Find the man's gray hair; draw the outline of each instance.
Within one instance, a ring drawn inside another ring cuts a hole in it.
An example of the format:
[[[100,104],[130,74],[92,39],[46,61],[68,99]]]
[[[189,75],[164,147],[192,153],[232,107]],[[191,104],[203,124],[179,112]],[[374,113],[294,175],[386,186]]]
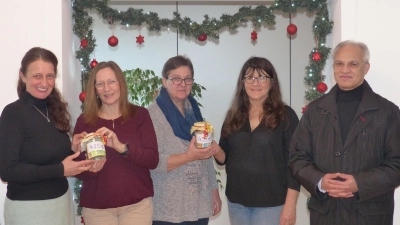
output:
[[[370,53],[368,48],[367,45],[362,42],[359,42],[351,40],[345,40],[347,41],[340,42],[335,48],[333,54],[333,59],[335,59],[337,52],[342,48],[346,46],[356,46],[360,48],[363,52],[364,53],[363,60],[364,58],[364,63],[369,63],[370,57]]]

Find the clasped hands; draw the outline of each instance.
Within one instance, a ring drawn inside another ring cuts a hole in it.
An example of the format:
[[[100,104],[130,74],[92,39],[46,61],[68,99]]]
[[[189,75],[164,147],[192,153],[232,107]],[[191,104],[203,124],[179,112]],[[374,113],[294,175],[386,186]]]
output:
[[[358,187],[356,182],[353,176],[348,174],[338,173],[330,173],[323,176],[321,184],[321,188],[327,191],[327,192],[331,197],[338,198],[349,198],[353,197],[355,192],[358,192]]]

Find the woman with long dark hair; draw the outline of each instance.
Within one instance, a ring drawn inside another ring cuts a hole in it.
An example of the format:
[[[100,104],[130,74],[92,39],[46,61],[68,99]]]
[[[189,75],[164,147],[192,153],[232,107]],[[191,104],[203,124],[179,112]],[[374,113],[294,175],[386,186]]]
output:
[[[218,164],[222,165],[226,164],[227,179],[226,190],[231,225],[294,225],[296,218],[296,203],[300,186],[291,174],[287,166],[289,154],[288,150],[291,137],[298,123],[298,118],[294,111],[282,101],[277,73],[270,61],[264,58],[252,57],[245,62],[240,72],[234,97],[223,124],[220,141],[219,143],[223,151],[220,151],[214,156]]]
[[[71,195],[66,177],[76,175],[91,168],[93,161],[88,159],[77,163],[73,159],[79,157],[78,143],[74,142],[71,149],[70,133],[71,129],[70,122],[70,116],[67,110],[67,104],[62,98],[55,84],[58,60],[52,52],[43,48],[36,47],[31,49],[26,53],[21,62],[17,91],[19,99],[5,107],[0,118],[0,176],[3,181],[7,183],[7,196],[5,200],[4,215],[6,224],[19,225],[51,225],[55,224],[66,225],[74,224],[74,215]]]

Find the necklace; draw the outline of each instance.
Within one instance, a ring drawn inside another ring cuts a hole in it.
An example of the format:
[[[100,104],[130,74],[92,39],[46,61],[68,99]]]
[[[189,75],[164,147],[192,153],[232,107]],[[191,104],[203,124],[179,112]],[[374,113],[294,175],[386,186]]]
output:
[[[50,122],[50,120],[48,116],[48,110],[46,105],[46,112],[47,116],[46,116],[34,105],[32,105],[43,117],[47,119],[48,122]]]

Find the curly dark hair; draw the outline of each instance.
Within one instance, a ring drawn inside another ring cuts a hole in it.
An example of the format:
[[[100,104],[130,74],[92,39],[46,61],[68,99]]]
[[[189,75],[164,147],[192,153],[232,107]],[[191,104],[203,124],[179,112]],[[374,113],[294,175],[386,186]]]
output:
[[[285,118],[285,110],[281,95],[278,77],[273,65],[269,60],[259,57],[250,57],[244,64],[240,72],[237,83],[235,94],[227,113],[222,129],[221,136],[226,137],[241,128],[249,116],[250,105],[250,101],[245,89],[243,80],[245,76],[255,70],[260,74],[264,74],[266,72],[271,78],[271,86],[268,92],[268,96],[263,103],[263,112],[260,119],[261,123],[263,123],[268,127],[273,129],[279,125]]]
[[[56,127],[59,131],[70,134],[71,130],[70,119],[70,115],[68,111],[68,105],[63,99],[58,89],[54,87],[48,98],[47,106],[50,114],[54,118]],[[27,52],[23,58],[21,62],[21,66],[19,71],[25,76],[28,68],[30,64],[38,60],[42,60],[49,63],[53,64],[54,68],[54,74],[57,75],[57,68],[58,62],[57,58],[54,53],[46,49],[38,47],[34,47]],[[18,96],[20,97],[22,93],[26,92],[26,84],[23,82],[21,77],[19,77],[17,88]]]

